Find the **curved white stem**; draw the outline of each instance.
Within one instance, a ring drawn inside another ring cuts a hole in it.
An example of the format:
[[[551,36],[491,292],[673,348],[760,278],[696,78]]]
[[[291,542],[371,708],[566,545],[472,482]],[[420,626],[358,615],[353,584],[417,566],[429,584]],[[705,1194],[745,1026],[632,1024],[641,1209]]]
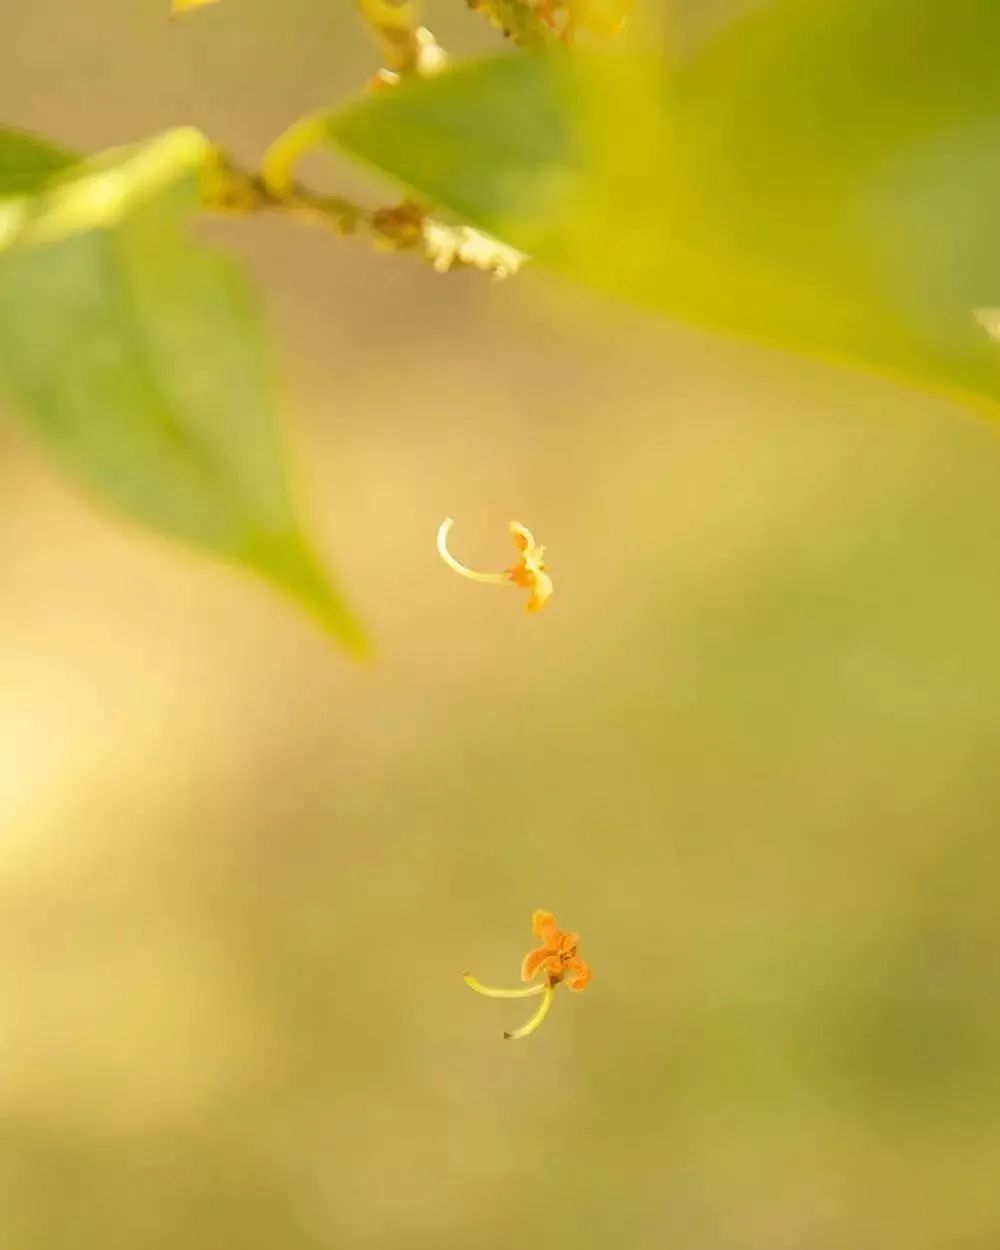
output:
[[[509,580],[504,573],[484,573],[471,570],[459,562],[450,552],[447,545],[447,537],[455,518],[448,517],[442,522],[439,528],[437,536],[437,549],[442,559],[449,568],[466,579],[478,582],[494,584],[507,584]]]

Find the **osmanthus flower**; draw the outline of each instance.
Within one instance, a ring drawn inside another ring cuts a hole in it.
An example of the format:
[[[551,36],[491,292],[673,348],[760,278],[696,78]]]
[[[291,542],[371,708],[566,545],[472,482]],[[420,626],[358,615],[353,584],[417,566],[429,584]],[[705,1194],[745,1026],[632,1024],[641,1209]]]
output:
[[[519,989],[497,989],[483,985],[469,973],[462,974],[466,984],[474,991],[488,997],[510,999],[542,995],[542,1000],[534,1016],[522,1027],[512,1032],[504,1032],[504,1039],[516,1040],[527,1036],[536,1030],[550,1010],[556,988],[563,983],[570,990],[578,992],[584,990],[590,982],[591,972],[589,966],[578,954],[579,935],[574,932],[564,932],[559,929],[552,913],[537,909],[532,916],[532,931],[542,945],[527,954],[522,961],[521,978],[523,982],[532,982],[542,973],[545,980]]]
[[[515,564],[501,572],[484,573],[470,569],[457,560],[449,551],[447,543],[448,534],[454,522],[452,518],[446,518],[439,528],[437,538],[438,551],[447,566],[466,579],[487,584],[512,584],[529,591],[526,607],[527,612],[538,612],[545,606],[553,592],[552,581],[547,572],[544,556],[545,548],[535,542],[533,535],[526,527],[515,521],[510,522],[510,532],[519,556]]]

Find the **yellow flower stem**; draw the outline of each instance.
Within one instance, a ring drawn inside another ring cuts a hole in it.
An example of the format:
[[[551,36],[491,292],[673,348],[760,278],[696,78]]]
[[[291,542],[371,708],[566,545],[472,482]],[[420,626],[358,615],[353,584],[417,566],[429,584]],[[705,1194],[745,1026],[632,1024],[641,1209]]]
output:
[[[448,534],[454,522],[454,518],[446,518],[440,525],[437,537],[437,549],[442,559],[449,568],[466,579],[478,582],[492,584],[508,584],[509,580],[504,573],[484,573],[471,570],[459,562],[448,550],[447,541]]]
[[[268,191],[280,199],[292,190],[294,168],[301,156],[320,145],[325,137],[326,117],[324,113],[314,113],[302,117],[281,134],[267,149],[263,157],[261,168],[261,178]]]
[[[472,974],[464,973],[463,978],[466,983],[473,991],[488,997],[495,998],[510,999],[530,997],[544,992],[546,987],[544,983],[535,984],[525,988],[511,989],[498,989],[482,985]]]
[[[381,48],[389,69],[399,73],[414,72],[419,60],[419,41],[417,37],[417,21],[413,5],[406,0],[357,0],[359,10]]]
[[[547,1015],[551,1007],[556,987],[547,983],[543,987],[543,997],[538,1009],[533,1017],[522,1027],[512,1032],[504,1032],[504,1038],[508,1040],[518,1040],[528,1036],[538,1028]]]

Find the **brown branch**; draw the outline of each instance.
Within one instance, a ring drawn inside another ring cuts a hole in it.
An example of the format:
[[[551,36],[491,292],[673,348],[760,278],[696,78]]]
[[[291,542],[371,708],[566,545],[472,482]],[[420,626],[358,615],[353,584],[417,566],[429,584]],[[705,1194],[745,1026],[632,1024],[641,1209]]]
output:
[[[378,250],[412,252],[431,264],[438,273],[461,267],[480,269],[499,279],[515,274],[526,259],[521,253],[467,226],[446,224],[429,216],[420,206],[405,202],[396,206],[368,209],[340,196],[322,195],[291,179],[280,190],[259,174],[244,170],[220,155],[202,187],[202,208],[212,212],[241,215],[270,212],[320,226],[340,236],[366,237]]]

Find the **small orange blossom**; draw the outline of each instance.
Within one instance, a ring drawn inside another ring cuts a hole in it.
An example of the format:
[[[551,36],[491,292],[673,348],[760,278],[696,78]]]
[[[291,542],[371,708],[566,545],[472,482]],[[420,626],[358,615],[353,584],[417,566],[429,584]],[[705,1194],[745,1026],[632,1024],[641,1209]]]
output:
[[[455,558],[448,549],[447,539],[454,518],[446,518],[438,529],[437,547],[442,560],[455,572],[469,580],[492,584],[511,583],[530,592],[525,608],[529,612],[538,612],[545,606],[553,592],[552,581],[546,570],[545,547],[536,543],[530,530],[515,520],[510,523],[510,532],[519,556],[515,564],[502,572],[484,573],[469,569]]]
[[[541,972],[545,973],[547,981],[554,986],[563,980],[568,988],[575,991],[581,991],[586,988],[591,976],[590,968],[584,960],[576,954],[580,936],[574,932],[564,933],[558,929],[553,914],[537,909],[533,914],[532,927],[535,937],[541,941],[542,945],[525,956],[522,962],[521,979],[526,982],[531,981]]]
[[[532,927],[535,937],[543,944],[523,957],[521,969],[521,980],[532,983],[539,973],[544,973],[545,980],[522,989],[497,989],[483,985],[469,973],[464,973],[463,978],[472,990],[488,997],[501,998],[522,998],[542,994],[542,1001],[534,1016],[521,1028],[504,1034],[505,1039],[516,1040],[527,1036],[536,1030],[550,1010],[556,988],[564,982],[570,990],[583,991],[589,983],[591,975],[590,967],[577,953],[579,937],[577,933],[560,931],[552,914],[543,910],[533,912]]]

